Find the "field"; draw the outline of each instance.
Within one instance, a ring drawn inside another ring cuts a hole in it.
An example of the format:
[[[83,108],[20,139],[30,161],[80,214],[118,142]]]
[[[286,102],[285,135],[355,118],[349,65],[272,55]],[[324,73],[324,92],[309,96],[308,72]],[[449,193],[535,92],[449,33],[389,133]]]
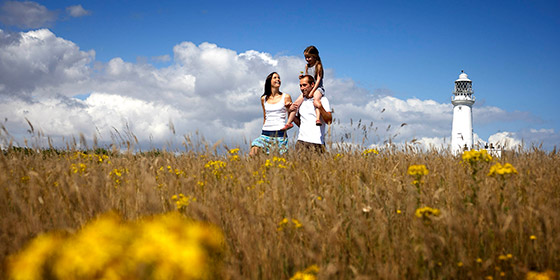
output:
[[[291,153],[283,156],[265,155],[252,158],[234,148],[220,155],[210,149],[203,151],[124,153],[104,151],[9,149],[0,153],[0,244],[1,278],[6,278],[10,269],[15,280],[22,273],[14,255],[23,249],[34,249],[26,244],[43,233],[58,232],[63,236],[76,235],[99,215],[119,216],[122,224],[143,220],[150,216],[174,212],[205,225],[212,224],[219,244],[208,258],[212,272],[202,277],[225,279],[354,279],[535,279],[554,279],[560,270],[560,156],[555,152],[545,152],[538,149],[503,152],[502,157],[490,159],[484,152],[470,152],[461,157],[435,151],[424,152],[407,147],[381,150],[331,148],[325,155]],[[48,258],[43,264],[29,252],[28,262],[34,264],[37,275],[52,275]],[[155,267],[132,272],[143,277],[154,277]],[[102,263],[92,278],[99,277],[107,263]],[[103,242],[94,240],[89,246],[103,248]],[[178,270],[165,275],[180,279]],[[95,250],[84,249],[81,254],[93,254]],[[176,245],[177,251],[188,250]],[[220,231],[224,241],[219,241]]]

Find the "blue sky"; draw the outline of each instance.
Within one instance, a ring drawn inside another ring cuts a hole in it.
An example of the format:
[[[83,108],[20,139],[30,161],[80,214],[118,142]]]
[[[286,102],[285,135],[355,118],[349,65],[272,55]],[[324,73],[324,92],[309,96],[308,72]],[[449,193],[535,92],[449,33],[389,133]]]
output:
[[[463,69],[472,80],[476,98],[474,113],[474,131],[485,141],[494,134],[506,131],[517,140],[543,142],[548,149],[560,143],[558,113],[553,97],[558,93],[555,78],[560,60],[560,1],[355,1],[351,2],[329,1],[316,2],[304,1],[249,2],[225,1],[40,1],[31,2],[1,1],[0,29],[6,33],[22,33],[45,28],[57,37],[75,44],[81,52],[95,51],[85,67],[89,73],[80,81],[108,80],[110,62],[116,58],[139,69],[147,65],[160,74],[185,65],[177,63],[174,47],[186,41],[200,47],[204,41],[239,55],[253,50],[277,60],[300,58],[295,68],[302,68],[304,47],[312,44],[318,47],[325,67],[331,71],[326,76],[337,83],[332,89],[342,88],[332,96],[344,109],[356,106],[364,110],[363,114],[338,115],[343,131],[350,118],[363,118],[383,125],[404,122],[412,124],[411,131],[401,131],[402,141],[418,138],[445,139],[445,129],[450,130],[451,121],[436,120],[431,124],[439,128],[433,134],[425,133],[426,128],[414,127],[414,119],[430,118],[422,114],[429,106],[417,110],[409,108],[381,122],[379,113],[366,114],[367,108],[377,108],[383,96],[394,97],[397,101],[432,100],[441,105],[448,104],[450,117],[453,82]],[[44,8],[49,17],[41,23],[27,24],[9,20],[12,12],[5,7],[15,3],[35,4]],[[122,92],[128,89],[114,86],[98,87],[89,85],[74,91],[61,86],[57,90],[69,97],[93,92],[129,96],[142,100],[148,100]],[[296,75],[285,73],[284,89],[296,96]],[[261,113],[257,103],[255,112],[238,118],[258,124]],[[242,134],[249,138],[258,133],[258,129],[245,125]],[[36,98],[48,91],[38,86],[29,93]],[[67,8],[81,7],[81,13],[72,15]],[[194,89],[195,95],[204,96],[204,90]],[[351,99],[357,90],[361,95]],[[263,80],[267,72],[257,79]],[[20,115],[10,114],[13,119]]]

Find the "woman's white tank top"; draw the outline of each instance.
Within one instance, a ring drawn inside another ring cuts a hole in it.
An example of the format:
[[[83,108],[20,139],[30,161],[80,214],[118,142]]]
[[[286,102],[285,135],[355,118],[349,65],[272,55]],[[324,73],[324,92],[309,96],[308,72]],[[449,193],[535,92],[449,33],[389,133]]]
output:
[[[269,131],[276,131],[282,129],[285,125],[286,120],[287,110],[285,106],[285,102],[286,94],[282,94],[281,100],[277,103],[271,104],[266,101],[264,102],[265,114],[266,118],[262,130]]]

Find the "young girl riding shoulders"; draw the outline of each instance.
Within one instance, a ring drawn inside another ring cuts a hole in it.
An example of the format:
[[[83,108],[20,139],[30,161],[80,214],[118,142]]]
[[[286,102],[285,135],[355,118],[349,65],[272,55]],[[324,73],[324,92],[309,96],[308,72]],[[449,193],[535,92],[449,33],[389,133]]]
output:
[[[317,116],[316,123],[317,126],[321,126],[320,116],[319,109],[322,105],[320,100],[324,95],[325,91],[323,85],[323,78],[324,74],[322,62],[319,53],[318,49],[314,46],[308,46],[304,51],[304,56],[307,63],[305,67],[305,72],[300,77],[304,75],[312,75],[315,79],[315,85],[312,90],[313,98],[313,103],[315,107],[316,115]],[[301,105],[304,99],[303,94],[300,94],[291,107],[287,123],[282,130],[286,130],[293,127],[292,123],[295,117],[297,108]]]

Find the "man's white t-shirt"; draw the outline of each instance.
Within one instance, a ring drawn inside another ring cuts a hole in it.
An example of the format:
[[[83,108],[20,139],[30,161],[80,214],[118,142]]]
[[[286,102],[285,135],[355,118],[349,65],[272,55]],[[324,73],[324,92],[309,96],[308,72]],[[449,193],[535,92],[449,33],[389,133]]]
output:
[[[321,118],[323,125],[319,126],[316,125],[316,116],[315,109],[312,98],[304,98],[303,102],[299,108],[300,124],[297,141],[298,140],[310,143],[319,144],[325,144],[324,139],[325,131],[327,126],[323,119]],[[331,108],[329,102],[327,98],[323,96],[321,100],[322,105],[326,112],[331,112]]]

